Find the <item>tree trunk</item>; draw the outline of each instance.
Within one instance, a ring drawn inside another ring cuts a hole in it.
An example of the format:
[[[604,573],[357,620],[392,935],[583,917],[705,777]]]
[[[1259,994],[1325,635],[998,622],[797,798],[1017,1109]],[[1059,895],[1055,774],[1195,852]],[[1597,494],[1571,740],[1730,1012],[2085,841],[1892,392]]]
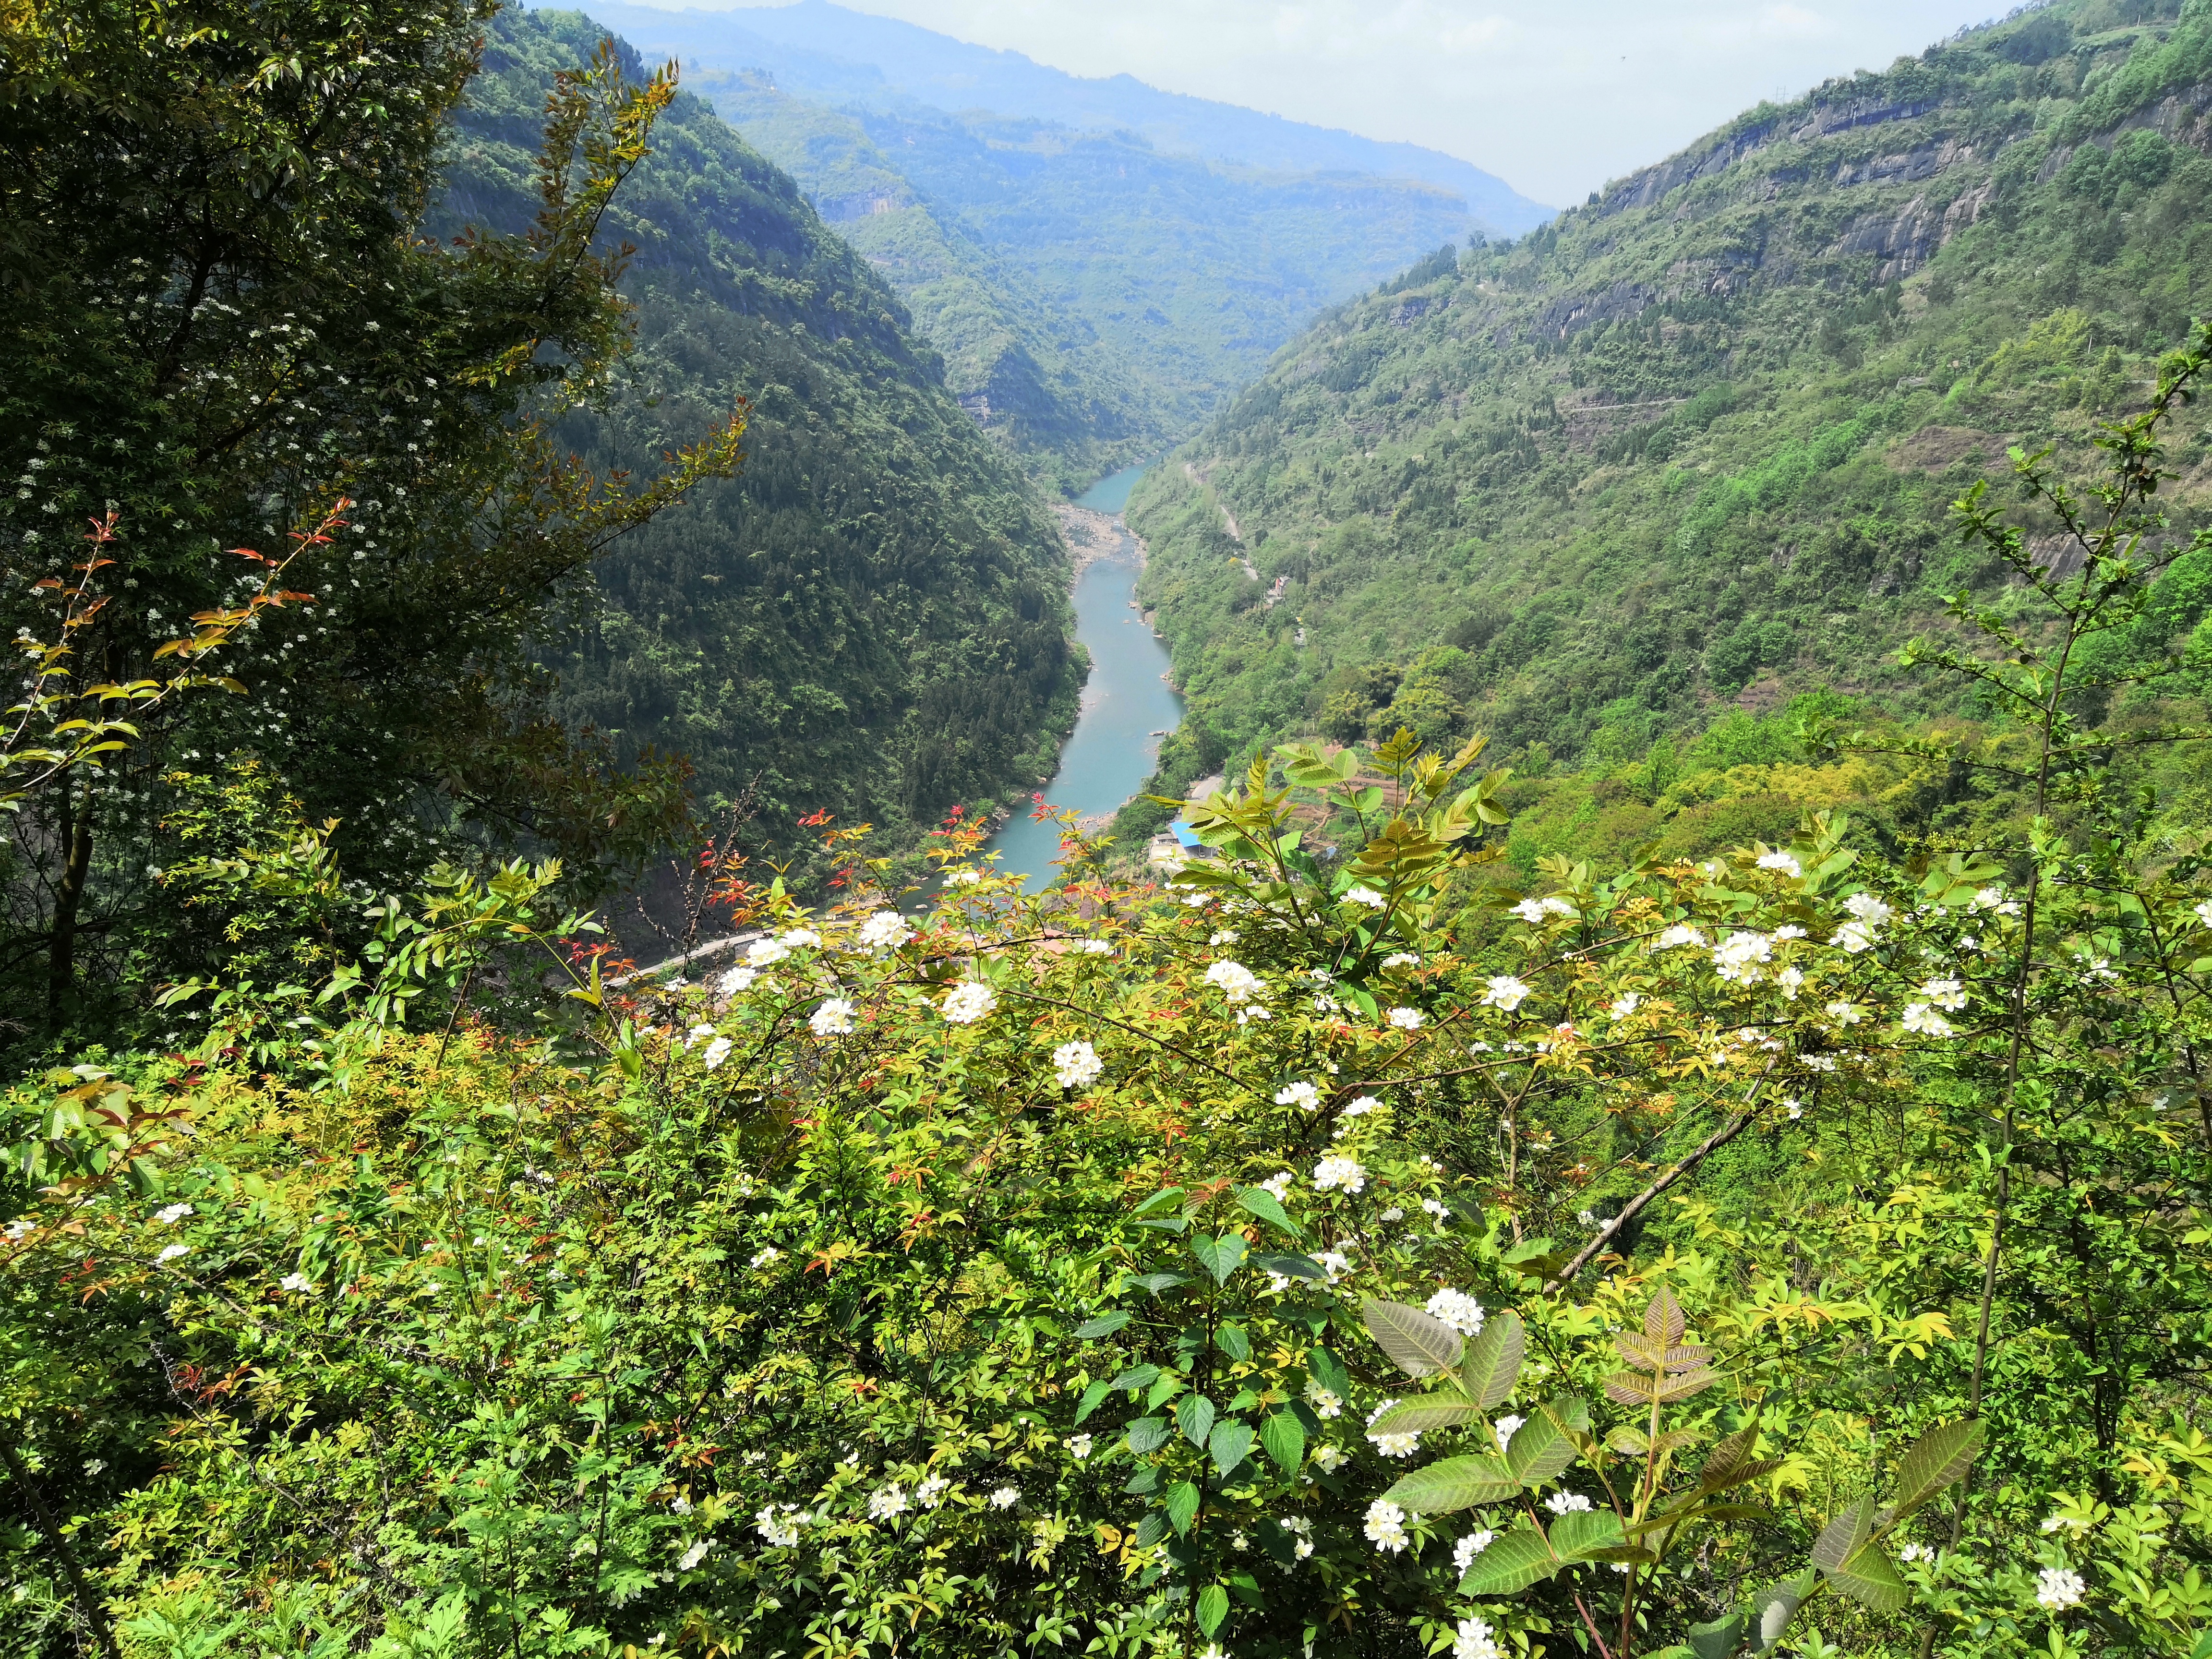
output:
[[[75,948],[78,915],[86,884],[92,848],[90,793],[82,804],[73,803],[70,783],[65,777],[58,792],[61,837],[65,856],[56,899],[50,941],[46,1018],[50,1031],[60,1030],[64,1002],[73,985]]]

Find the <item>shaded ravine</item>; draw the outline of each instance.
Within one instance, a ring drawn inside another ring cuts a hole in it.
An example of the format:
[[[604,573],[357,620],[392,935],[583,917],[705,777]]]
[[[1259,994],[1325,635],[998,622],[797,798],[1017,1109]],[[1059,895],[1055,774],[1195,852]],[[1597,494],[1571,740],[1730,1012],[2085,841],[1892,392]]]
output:
[[[1142,564],[1140,546],[1119,516],[1142,469],[1139,465],[1110,475],[1078,500],[1076,507],[1109,515],[1115,549],[1083,567],[1073,590],[1078,637],[1092,659],[1076,726],[1060,756],[1059,769],[1041,792],[1052,807],[1069,809],[1101,824],[1134,793],[1153,770],[1160,742],[1182,720],[1182,701],[1169,684],[1170,654],[1133,606],[1134,586]],[[1000,869],[1024,875],[1028,891],[1040,890],[1051,880],[1060,833],[1057,824],[1036,823],[1024,811],[993,836],[985,851],[1000,854]]]

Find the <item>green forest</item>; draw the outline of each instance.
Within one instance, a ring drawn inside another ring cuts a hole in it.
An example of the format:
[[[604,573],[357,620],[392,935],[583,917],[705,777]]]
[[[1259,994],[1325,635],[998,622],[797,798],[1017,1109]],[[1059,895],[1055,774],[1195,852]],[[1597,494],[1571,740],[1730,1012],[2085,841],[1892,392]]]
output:
[[[1151,793],[1105,826],[1060,814],[1061,863],[1041,892],[1000,866],[979,811],[1048,771],[1082,689],[1066,550],[1036,477],[968,414],[890,283],[716,112],[580,15],[454,0],[38,0],[0,12],[0,247],[4,599],[21,673],[1,733],[0,1653],[27,1659],[2209,1659],[2212,1655],[2212,840],[2201,239],[2212,148],[2212,0],[2059,0],[1741,121],[1512,243],[1442,246],[1316,322],[1139,485],[1145,594],[1190,694]],[[620,910],[649,878],[702,954],[642,970]],[[1138,866],[1131,838],[1176,811],[1197,848]],[[1036,319],[1064,303],[1032,283],[988,297]]]

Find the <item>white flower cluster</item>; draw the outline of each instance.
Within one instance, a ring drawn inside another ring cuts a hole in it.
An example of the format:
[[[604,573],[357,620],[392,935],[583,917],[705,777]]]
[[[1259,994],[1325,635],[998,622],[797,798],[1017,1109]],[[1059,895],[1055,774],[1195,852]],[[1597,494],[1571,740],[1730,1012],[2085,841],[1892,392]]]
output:
[[[1322,1159],[1316,1164],[1313,1176],[1314,1185],[1318,1191],[1341,1189],[1349,1194],[1358,1194],[1364,1189],[1366,1171],[1358,1160],[1347,1157],[1329,1157]]]
[[[1733,932],[1711,952],[1716,974],[1723,980],[1754,983],[1759,979],[1759,965],[1771,961],[1771,940],[1765,935],[1754,932],[1741,931]]]
[[[1338,1394],[1316,1379],[1309,1378],[1304,1389],[1304,1398],[1307,1404],[1322,1419],[1334,1419],[1342,1415],[1345,1402]]]
[[[279,1289],[289,1293],[311,1295],[314,1293],[314,1286],[311,1279],[297,1271],[286,1275],[280,1280]]]
[[[1455,1288],[1445,1287],[1431,1295],[1425,1305],[1427,1312],[1463,1336],[1472,1336],[1480,1334],[1486,1313],[1481,1304],[1472,1297]]]
[[[1340,1448],[1331,1444],[1322,1444],[1316,1448],[1312,1455],[1315,1462],[1325,1473],[1334,1474],[1349,1462],[1349,1455]]]
[[[955,1024],[971,1024],[981,1020],[992,1012],[996,1003],[995,993],[989,986],[980,981],[968,981],[954,988],[944,1000],[941,1011],[947,1022]]]
[[[702,1064],[708,1071],[714,1071],[725,1062],[733,1048],[733,1042],[728,1037],[716,1036],[708,1045],[702,1055]]]
[[[1587,1496],[1559,1491],[1545,1500],[1545,1507],[1559,1516],[1577,1512],[1589,1512],[1592,1507],[1591,1501]]]
[[[1378,910],[1386,907],[1387,900],[1380,894],[1362,884],[1350,889],[1343,896],[1343,902],[1354,903]]]
[[[749,1265],[754,1270],[763,1269],[772,1265],[781,1258],[782,1254],[775,1246],[769,1245],[764,1247],[751,1257]]]
[[[816,1036],[823,1037],[848,1034],[854,1029],[855,1006],[850,1000],[841,998],[827,998],[820,1004],[809,1019],[810,1029]]]
[[[1319,1105],[1319,1091],[1316,1085],[1308,1081],[1298,1081],[1287,1085],[1273,1097],[1275,1104],[1297,1106],[1301,1110],[1312,1111]]]
[[[164,1225],[173,1224],[195,1213],[194,1206],[189,1203],[181,1202],[170,1205],[158,1211],[153,1218],[155,1222]]]
[[[1097,1079],[1104,1071],[1104,1064],[1089,1042],[1078,1040],[1060,1045],[1053,1049],[1052,1061],[1059,1085],[1064,1089],[1083,1088]]]
[[[1409,1031],[1418,1030],[1424,1023],[1424,1016],[1419,1011],[1406,1006],[1396,1006],[1389,1010],[1386,1016],[1387,1024],[1391,1027]]]
[[[1227,1001],[1233,1005],[1245,1003],[1257,995],[1262,988],[1261,979],[1241,963],[1225,958],[1211,964],[1205,976],[1205,981],[1218,988]]]
[[[1290,1516],[1279,1519],[1278,1525],[1285,1532],[1293,1535],[1293,1559],[1302,1560],[1311,1557],[1314,1547],[1310,1534],[1312,1530],[1310,1520],[1302,1516]]]
[[[996,1489],[990,1494],[989,1502],[992,1508],[1003,1510],[1013,1507],[1019,1499],[1019,1489],[1012,1486],[1006,1486]]]
[[[1452,1647],[1452,1659],[1503,1659],[1503,1652],[1496,1639],[1492,1627],[1485,1620],[1478,1617],[1471,1617],[1460,1621]]]
[[[1370,1503],[1365,1513],[1364,1532],[1379,1553],[1401,1553],[1408,1547],[1410,1537],[1407,1528],[1407,1513],[1401,1506],[1384,1498],[1377,1498]]]
[[[2045,1568],[2039,1573],[2036,1601],[2039,1606],[2051,1611],[2060,1611],[2078,1605],[2085,1599],[2086,1583],[2079,1572],[2065,1568]]]
[[[1094,1447],[1093,1437],[1087,1433],[1078,1433],[1064,1438],[1063,1445],[1076,1462],[1086,1461]]]
[[[1894,915],[1891,907],[1869,892],[1853,893],[1844,901],[1844,908],[1853,919],[1843,924],[1829,942],[1855,955],[1871,949],[1877,941],[1880,929]]]
[[[1800,861],[1787,851],[1777,849],[1762,854],[1756,861],[1757,867],[1781,872],[1793,880],[1802,878],[1803,872]]]
[[[871,950],[891,949],[901,945],[915,936],[902,914],[893,908],[873,913],[858,930],[856,941],[864,948]]]
[[[1512,913],[1532,925],[1540,924],[1547,915],[1572,916],[1575,913],[1571,902],[1556,896],[1525,899],[1512,907]]]
[[[696,1569],[713,1547],[712,1539],[702,1538],[696,1541],[678,1561],[678,1571],[687,1572]]]
[[[878,1489],[871,1495],[867,1507],[870,1518],[875,1520],[892,1519],[906,1512],[909,1507],[909,1496],[900,1485],[892,1483]]]
[[[1676,924],[1663,929],[1653,942],[1652,949],[1657,952],[1684,946],[1703,948],[1707,942],[1705,935],[1698,928],[1685,924]]]
[[[1494,1435],[1501,1452],[1506,1451],[1513,1434],[1528,1420],[1524,1417],[1516,1414],[1508,1414],[1498,1419],[1493,1427]]]
[[[779,1515],[776,1506],[772,1504],[760,1510],[756,1517],[757,1527],[769,1545],[775,1547],[789,1547],[798,1543],[802,1528],[812,1517],[792,1504],[784,1504]]]
[[[723,975],[719,982],[720,991],[726,995],[734,995],[750,989],[759,976],[759,971],[752,967],[741,966],[732,969]]]
[[[1483,1528],[1459,1539],[1454,1547],[1453,1561],[1455,1571],[1463,1575],[1476,1557],[1494,1540],[1496,1534],[1489,1528]]]
[[[1608,1009],[1608,1012],[1616,1019],[1626,1018],[1632,1015],[1640,1005],[1643,999],[1638,993],[1627,993],[1614,1000]]]
[[[158,1254],[156,1258],[157,1263],[165,1263],[190,1254],[191,1246],[181,1243],[172,1243],[163,1248]]]
[[[950,1485],[948,1479],[941,1474],[932,1474],[925,1479],[916,1489],[915,1497],[917,1502],[925,1509],[933,1509],[940,1504]]]
[[[1279,1203],[1285,1200],[1290,1188],[1296,1179],[1292,1172],[1285,1170],[1258,1184],[1260,1188],[1272,1194]]]
[[[1532,994],[1531,988],[1518,979],[1510,975],[1501,975],[1490,977],[1486,982],[1486,989],[1480,1001],[1485,1006],[1495,1006],[1505,1012],[1511,1013]]]
[[[1940,1038],[1954,1035],[1954,1027],[1925,1002],[1909,1003],[1901,1012],[1900,1022],[1904,1030],[1909,1033]]]
[[[1418,966],[1420,959],[1417,954],[1401,951],[1386,957],[1381,965],[1386,970]]]

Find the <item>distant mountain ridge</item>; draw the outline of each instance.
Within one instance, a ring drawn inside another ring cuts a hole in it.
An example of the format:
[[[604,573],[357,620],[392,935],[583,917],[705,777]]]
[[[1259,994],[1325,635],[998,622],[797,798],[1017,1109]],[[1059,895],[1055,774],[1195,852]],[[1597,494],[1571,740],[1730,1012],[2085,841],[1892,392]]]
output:
[[[1554,212],[1468,161],[1411,143],[1380,141],[1210,100],[1163,91],[1125,74],[1091,79],[1042,65],[1020,53],[978,46],[902,21],[871,15],[820,0],[801,0],[793,5],[732,11],[671,10],[624,4],[600,6],[594,12],[645,51],[672,52],[708,68],[768,70],[784,89],[807,98],[890,108],[904,98],[954,114],[979,110],[1052,122],[1090,131],[1133,131],[1161,150],[1279,171],[1362,173],[1427,182],[1462,197],[1472,217],[1491,236],[1518,236],[1548,221]]]

